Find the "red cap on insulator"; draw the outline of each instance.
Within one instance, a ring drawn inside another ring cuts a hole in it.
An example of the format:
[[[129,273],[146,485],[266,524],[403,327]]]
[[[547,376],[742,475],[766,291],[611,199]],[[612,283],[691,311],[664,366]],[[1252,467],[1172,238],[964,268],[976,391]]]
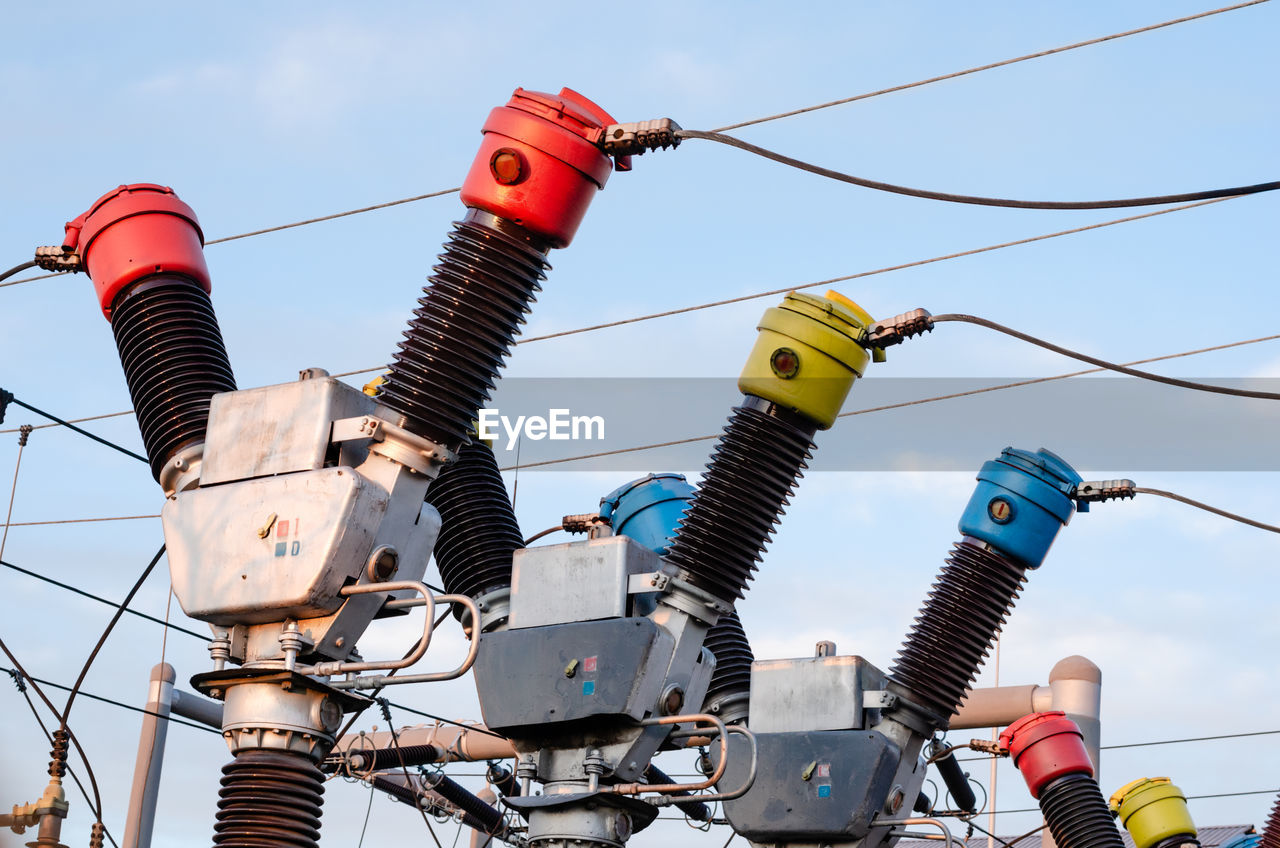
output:
[[[1093,767],[1083,740],[1083,735],[1078,726],[1061,711],[1051,711],[1028,715],[1009,726],[1000,735],[1000,744],[1008,749],[1016,767],[1021,771],[1033,798],[1038,798],[1041,790],[1054,779],[1073,773],[1083,773],[1093,776]]]
[[[558,95],[527,91],[517,88],[508,104],[493,110],[483,128],[483,143],[463,184],[460,198],[466,204],[513,222],[548,241],[552,247],[563,248],[570,243],[596,191],[604,187],[612,168],[611,160],[594,144],[602,129],[617,122],[601,107],[571,89],[563,88]],[[629,157],[618,157],[618,170],[630,170]]]
[[[211,290],[210,277],[203,253],[203,235],[193,210],[178,198],[171,188],[152,184],[122,185],[99,198],[89,210],[65,225],[64,248],[79,251],[86,272],[94,284],[104,314],[109,320],[114,299],[128,284],[157,273],[181,274],[198,282],[207,293]]]

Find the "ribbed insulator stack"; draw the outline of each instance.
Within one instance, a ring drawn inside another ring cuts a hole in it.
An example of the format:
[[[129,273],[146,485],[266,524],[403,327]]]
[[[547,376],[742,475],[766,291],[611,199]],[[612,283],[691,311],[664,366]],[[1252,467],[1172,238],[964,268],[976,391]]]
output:
[[[476,597],[511,585],[512,562],[514,551],[523,547],[523,539],[492,450],[486,443],[478,440],[462,448],[455,463],[445,467],[428,489],[427,500],[441,515],[441,530],[433,549],[445,592]]]
[[[1260,848],[1280,848],[1280,797],[1277,798],[1261,834]]]
[[[402,426],[453,451],[463,444],[478,410],[484,406],[548,266],[544,256],[550,245],[518,226],[473,208],[455,227],[403,337],[378,397],[382,404],[403,417]]]
[[[115,298],[110,320],[153,475],[158,481],[164,465],[183,447],[204,442],[211,397],[216,393],[236,390],[236,384],[209,295],[196,283],[187,278],[159,274],[127,289]]]
[[[985,463],[977,476],[979,482],[958,524],[963,538],[956,543],[890,670],[890,687],[932,714],[934,726],[945,727],[975,679],[1016,598],[1027,570],[1040,567],[1054,539],[1076,509],[1071,495],[1082,478],[1060,458],[1043,448],[1035,453],[1006,447],[998,459]]]
[[[203,253],[203,236],[193,210],[166,187],[150,184],[123,185],[103,196],[83,215],[67,224],[63,250],[80,252],[83,267],[93,281],[103,313],[110,322],[154,477],[168,487],[162,472],[183,448],[204,442],[210,401],[215,393],[235,390],[235,381],[210,298],[210,277]],[[182,472],[198,457],[177,458]]]
[[[713,452],[705,474],[668,551],[667,560],[680,568],[692,584],[728,602],[742,598],[788,500],[809,459],[816,425],[793,412],[749,395],[740,406],[735,407]]]
[[[740,619],[736,612],[723,615],[708,631],[703,644],[716,657],[716,664],[704,703],[703,711],[717,715],[729,722],[743,721],[746,717],[750,697],[751,669],[754,656]]]
[[[967,536],[955,545],[906,639],[890,672],[891,681],[945,722],[954,712],[971,686],[1025,579],[1023,567]]]
[[[1124,843],[1095,779],[1090,774],[1072,773],[1052,781],[1040,791],[1039,804],[1055,844],[1061,848],[1123,848]]]
[[[264,750],[247,750],[240,753],[223,770],[215,828],[214,844],[220,848],[266,848],[270,846],[295,846],[299,848],[318,848],[324,784],[322,773],[309,758],[298,753]]]

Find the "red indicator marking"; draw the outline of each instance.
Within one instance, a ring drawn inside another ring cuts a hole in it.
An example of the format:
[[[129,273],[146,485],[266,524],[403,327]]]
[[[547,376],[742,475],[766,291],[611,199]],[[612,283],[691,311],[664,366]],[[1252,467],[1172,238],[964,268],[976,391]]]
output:
[[[584,659],[583,665],[585,673],[594,673],[597,669],[597,656],[592,656]]]
[[[289,535],[289,520],[280,520],[277,524],[277,537],[284,538]]]
[[[817,776],[820,778],[830,778],[830,763],[822,763],[817,766]]]

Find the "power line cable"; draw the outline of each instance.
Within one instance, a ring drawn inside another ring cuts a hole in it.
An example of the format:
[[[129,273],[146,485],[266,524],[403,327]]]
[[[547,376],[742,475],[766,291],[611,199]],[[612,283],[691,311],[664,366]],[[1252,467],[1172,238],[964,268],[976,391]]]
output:
[[[1099,750],[1115,750],[1200,742],[1255,737],[1280,734],[1280,729],[1221,734],[1207,736],[1191,737],[1107,745],[1101,746]],[[990,760],[991,756],[957,758],[957,762],[972,762]]]
[[[1269,0],[1250,0],[1245,2],[1108,35],[970,68],[891,87],[737,123],[717,128],[714,132],[723,132],[799,115],[935,83],[1098,44],[1260,4]]]
[[[21,567],[6,561],[0,560],[0,565],[22,574],[29,576],[111,607],[120,608],[122,605],[74,586],[54,579],[47,576]],[[131,608],[124,608],[127,613],[207,642],[211,641],[210,637],[204,635]]]
[[[86,698],[135,712],[156,717],[177,724],[216,734],[221,735],[219,730],[200,724],[183,720],[175,717],[95,694],[79,689],[79,694]],[[37,678],[27,678],[31,680],[35,680],[46,686],[68,692],[72,692],[72,687],[50,681]],[[0,667],[0,671],[14,674],[10,669]]]
[[[868,179],[827,168],[782,154],[722,133],[691,130],[675,131],[676,138],[708,140],[736,148],[784,165],[830,179],[874,190],[918,198],[954,203],[1019,209],[1054,210],[1081,210],[1123,208],[1181,203],[1238,196],[1280,190],[1280,180],[1251,185],[1166,195],[1092,201],[1032,201],[958,194],[910,187]]]
[[[135,582],[102,633],[86,660],[72,688],[61,716],[61,726],[65,728],[77,694],[93,663],[107,639],[137,593],[150,575],[165,552],[166,545],[162,544]]]
[[[872,98],[1069,51],[1265,3],[1270,0],[1249,0],[1245,2],[1187,16],[991,63],[801,108],[719,127],[711,132],[720,133]],[[206,246],[250,237],[368,212],[458,192],[460,188],[455,187],[415,196],[219,238],[206,242]],[[47,274],[1,283],[1,287],[63,276],[68,272]],[[32,267],[37,263],[31,262],[0,276],[0,280],[12,273]]]
[[[1232,198],[1220,198],[1157,210],[1034,236],[965,250],[806,283],[800,283],[750,294],[561,331],[516,340],[515,344],[524,344],[591,332],[774,296],[804,289],[815,288],[922,266],[1108,227],[1222,202]],[[133,414],[133,409],[73,419],[67,423],[78,423]],[[336,378],[374,373],[384,370],[385,365],[332,374]],[[14,429],[0,429],[0,434],[18,431]],[[36,429],[60,425],[36,425]]]
[[[1066,379],[1109,370],[1101,367],[1016,381],[959,392],[922,398],[874,407],[842,412],[837,417],[842,418],[886,411],[930,403],[961,398],[991,392]],[[522,464],[523,469],[565,463],[620,454],[638,452],[716,439],[720,434],[711,434],[657,443]],[[1125,364],[1128,366],[1168,360],[1280,339],[1280,334],[1266,336],[1138,360]],[[516,466],[505,466],[500,471],[514,471]]]
[[[17,265],[1,273],[0,274],[0,282],[15,274],[36,266],[38,264],[33,260],[31,260]]]
[[[1280,400],[1280,393],[1258,391],[1221,386],[1165,376],[1100,359],[1077,351],[1060,346],[987,319],[967,314],[951,313],[932,316],[930,320],[934,323],[955,322],[967,323],[987,328],[1065,356],[1126,375],[1186,389],[1254,399]]]
[[[30,405],[13,396],[11,402],[33,413],[44,417],[56,423],[126,455],[144,462],[148,462],[146,458],[117,444],[81,428],[72,423]]]
[[[1191,795],[1184,796],[1188,800],[1196,800],[1263,795],[1275,795],[1280,789],[1270,789],[1262,790],[1231,792]],[[1002,810],[998,810],[989,814],[993,815],[1023,813],[1038,813],[1042,812],[1039,807]]]
[[[117,417],[132,415],[135,413],[133,409],[123,411],[96,415],[78,418],[68,419],[68,423],[75,424]],[[44,424],[31,425],[33,430],[37,430],[63,426],[61,423],[48,423]],[[5,429],[0,430],[0,434],[18,432],[18,428]]]
[[[26,703],[35,720],[51,746],[55,745],[54,738],[46,726],[27,690],[24,676],[15,670],[4,668],[2,670],[9,674]],[[68,765],[66,769],[79,791],[86,804],[92,809],[93,805],[88,792],[74,769]],[[118,844],[103,823],[103,833],[115,848],[119,848]]]
[[[1133,492],[1141,494],[1149,494],[1171,499],[1232,520],[1264,530],[1275,533],[1280,533],[1280,527],[1264,523],[1238,515],[1168,491],[1143,487],[1134,487]]]
[[[145,515],[117,516],[83,518],[20,522],[7,522],[5,527],[39,526],[118,521],[161,518],[160,514],[149,514]],[[3,551],[2,545],[0,546],[0,555]]]

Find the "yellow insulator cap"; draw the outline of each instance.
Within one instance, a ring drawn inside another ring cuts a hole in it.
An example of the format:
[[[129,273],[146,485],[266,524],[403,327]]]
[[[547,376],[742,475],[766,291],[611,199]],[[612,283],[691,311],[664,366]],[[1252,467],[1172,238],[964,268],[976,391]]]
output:
[[[1182,791],[1166,777],[1141,778],[1123,786],[1110,797],[1109,806],[1133,838],[1136,848],[1148,848],[1170,837],[1182,835],[1195,836],[1197,832]]]
[[[362,390],[367,396],[374,397],[378,395],[380,388],[386,381],[386,375],[379,375],[371,380],[363,386]]]
[[[778,307],[767,309],[758,326],[759,334],[738,382],[740,390],[794,410],[815,421],[821,430],[831,427],[855,379],[863,375],[872,355],[860,345],[873,321],[868,313],[843,295],[831,291],[826,298],[794,292],[786,295]]]

